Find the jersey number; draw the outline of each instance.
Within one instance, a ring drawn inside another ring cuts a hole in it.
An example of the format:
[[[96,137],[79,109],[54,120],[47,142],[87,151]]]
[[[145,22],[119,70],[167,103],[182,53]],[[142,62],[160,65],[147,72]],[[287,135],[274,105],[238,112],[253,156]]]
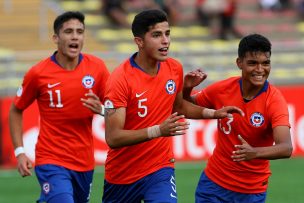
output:
[[[57,102],[55,105],[53,97],[53,93],[50,89],[49,91],[47,91],[49,95],[50,102],[49,107],[53,108],[57,107],[55,108],[62,108],[63,106],[63,104],[61,102],[61,95],[60,90],[55,90],[54,92],[56,93],[57,97]]]
[[[143,99],[138,100],[138,107],[140,111],[138,111],[138,116],[141,117],[145,117],[147,114],[147,109],[148,111],[147,106],[143,105],[144,104],[142,103],[147,101],[147,98],[145,98]]]
[[[225,134],[227,135],[230,134],[231,130],[231,122],[233,122],[233,117],[230,118],[229,117],[226,123],[226,126],[223,126],[222,123],[222,119],[220,119],[219,123],[221,131]]]

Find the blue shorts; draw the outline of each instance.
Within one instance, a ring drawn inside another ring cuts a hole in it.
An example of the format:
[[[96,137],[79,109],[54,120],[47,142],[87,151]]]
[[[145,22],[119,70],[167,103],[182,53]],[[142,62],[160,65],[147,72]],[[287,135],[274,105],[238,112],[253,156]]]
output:
[[[266,200],[266,192],[254,194],[250,194],[235,192],[224,188],[218,185],[212,181],[206,176],[204,172],[201,175],[198,185],[196,189],[195,200],[196,203],[264,203]]]
[[[177,203],[177,199],[174,169],[170,167],[166,167],[146,176],[143,178],[131,184],[112,184],[104,180],[104,192],[102,200],[103,203],[113,203],[111,202],[120,203],[140,203],[142,199],[147,203],[157,203],[161,202],[172,203]]]
[[[39,200],[36,202],[49,202],[82,203],[89,202],[90,193],[91,189],[94,170],[89,171],[85,172],[79,172],[67,169],[61,166],[54,165],[48,164],[43,165],[35,166],[35,172],[41,187],[41,192]]]

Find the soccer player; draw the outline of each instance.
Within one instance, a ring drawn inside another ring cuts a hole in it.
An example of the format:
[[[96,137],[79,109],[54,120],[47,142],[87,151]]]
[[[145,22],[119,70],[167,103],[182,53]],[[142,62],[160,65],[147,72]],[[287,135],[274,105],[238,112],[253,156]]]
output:
[[[54,30],[53,41],[57,45],[57,49],[52,56],[48,57],[32,67],[25,75],[22,85],[19,89],[10,110],[10,125],[12,141],[15,148],[15,155],[18,161],[18,171],[23,177],[32,175],[31,170],[32,166],[31,162],[24,152],[22,136],[22,113],[35,99],[37,101],[40,113],[40,128],[35,155],[35,172],[41,187],[41,194],[38,202],[59,203],[57,202],[72,203],[83,203],[89,201],[90,190],[92,183],[93,172],[95,163],[94,158],[93,138],[91,128],[93,113],[101,112],[101,102],[104,98],[105,86],[109,73],[103,61],[95,56],[81,53],[84,41],[85,27],[83,14],[79,12],[65,12],[57,17],[54,23]]]
[[[146,202],[177,202],[174,168],[174,158],[172,150],[172,139],[168,136],[182,135],[188,127],[188,122],[179,120],[185,117],[198,119],[205,118],[224,118],[233,113],[242,113],[238,108],[230,106],[216,110],[200,107],[184,100],[182,95],[183,77],[183,69],[181,63],[167,56],[170,44],[170,30],[166,14],[159,10],[146,10],[136,15],[132,24],[132,30],[135,42],[139,50],[113,71],[106,86],[105,106],[106,140],[110,148],[108,152],[105,167],[105,174],[103,202],[126,202],[139,203],[142,199]]]
[[[214,83],[191,97],[190,93],[193,87],[198,84],[199,77],[202,81],[207,76],[202,72],[196,71],[186,74],[183,92],[184,98],[199,105],[210,108],[219,108],[223,106],[232,105],[239,107],[245,113],[244,117],[234,114],[233,117],[218,119],[218,127],[216,147],[208,161],[205,169],[202,173],[196,191],[196,202],[212,203],[219,202],[252,203],[250,202],[260,203],[265,202],[269,176],[271,175],[269,164],[269,160],[284,158],[289,158],[293,150],[290,133],[289,115],[286,102],[280,92],[272,85],[267,81],[271,68],[271,44],[269,40],[263,36],[258,34],[252,34],[245,37],[240,41],[238,51],[238,57],[236,63],[241,72],[241,77],[232,77],[222,81]]]

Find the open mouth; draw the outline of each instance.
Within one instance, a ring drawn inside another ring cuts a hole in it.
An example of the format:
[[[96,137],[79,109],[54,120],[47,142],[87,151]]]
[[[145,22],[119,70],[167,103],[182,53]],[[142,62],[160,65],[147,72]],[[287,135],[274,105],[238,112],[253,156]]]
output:
[[[158,49],[158,51],[165,55],[168,53],[168,47],[165,47]]]

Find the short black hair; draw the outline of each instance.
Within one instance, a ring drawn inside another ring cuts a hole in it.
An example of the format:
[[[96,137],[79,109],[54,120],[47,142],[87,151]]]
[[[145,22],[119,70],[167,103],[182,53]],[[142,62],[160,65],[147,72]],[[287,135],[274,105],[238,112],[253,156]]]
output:
[[[271,56],[271,42],[265,37],[259,34],[250,34],[241,39],[238,49],[238,57],[240,58],[244,58],[247,52],[269,52]]]
[[[164,22],[168,22],[167,14],[164,11],[155,9],[150,9],[152,10],[146,10],[139,13],[135,16],[133,21],[132,24],[132,32],[134,37],[143,37],[149,30],[151,25],[152,26],[153,26],[158,23]]]
[[[53,26],[54,32],[55,34],[59,34],[59,31],[62,27],[65,22],[70,20],[72,19],[76,19],[80,21],[84,26],[85,24],[84,22],[85,18],[84,14],[78,11],[68,11],[58,16],[57,17],[54,22]]]

